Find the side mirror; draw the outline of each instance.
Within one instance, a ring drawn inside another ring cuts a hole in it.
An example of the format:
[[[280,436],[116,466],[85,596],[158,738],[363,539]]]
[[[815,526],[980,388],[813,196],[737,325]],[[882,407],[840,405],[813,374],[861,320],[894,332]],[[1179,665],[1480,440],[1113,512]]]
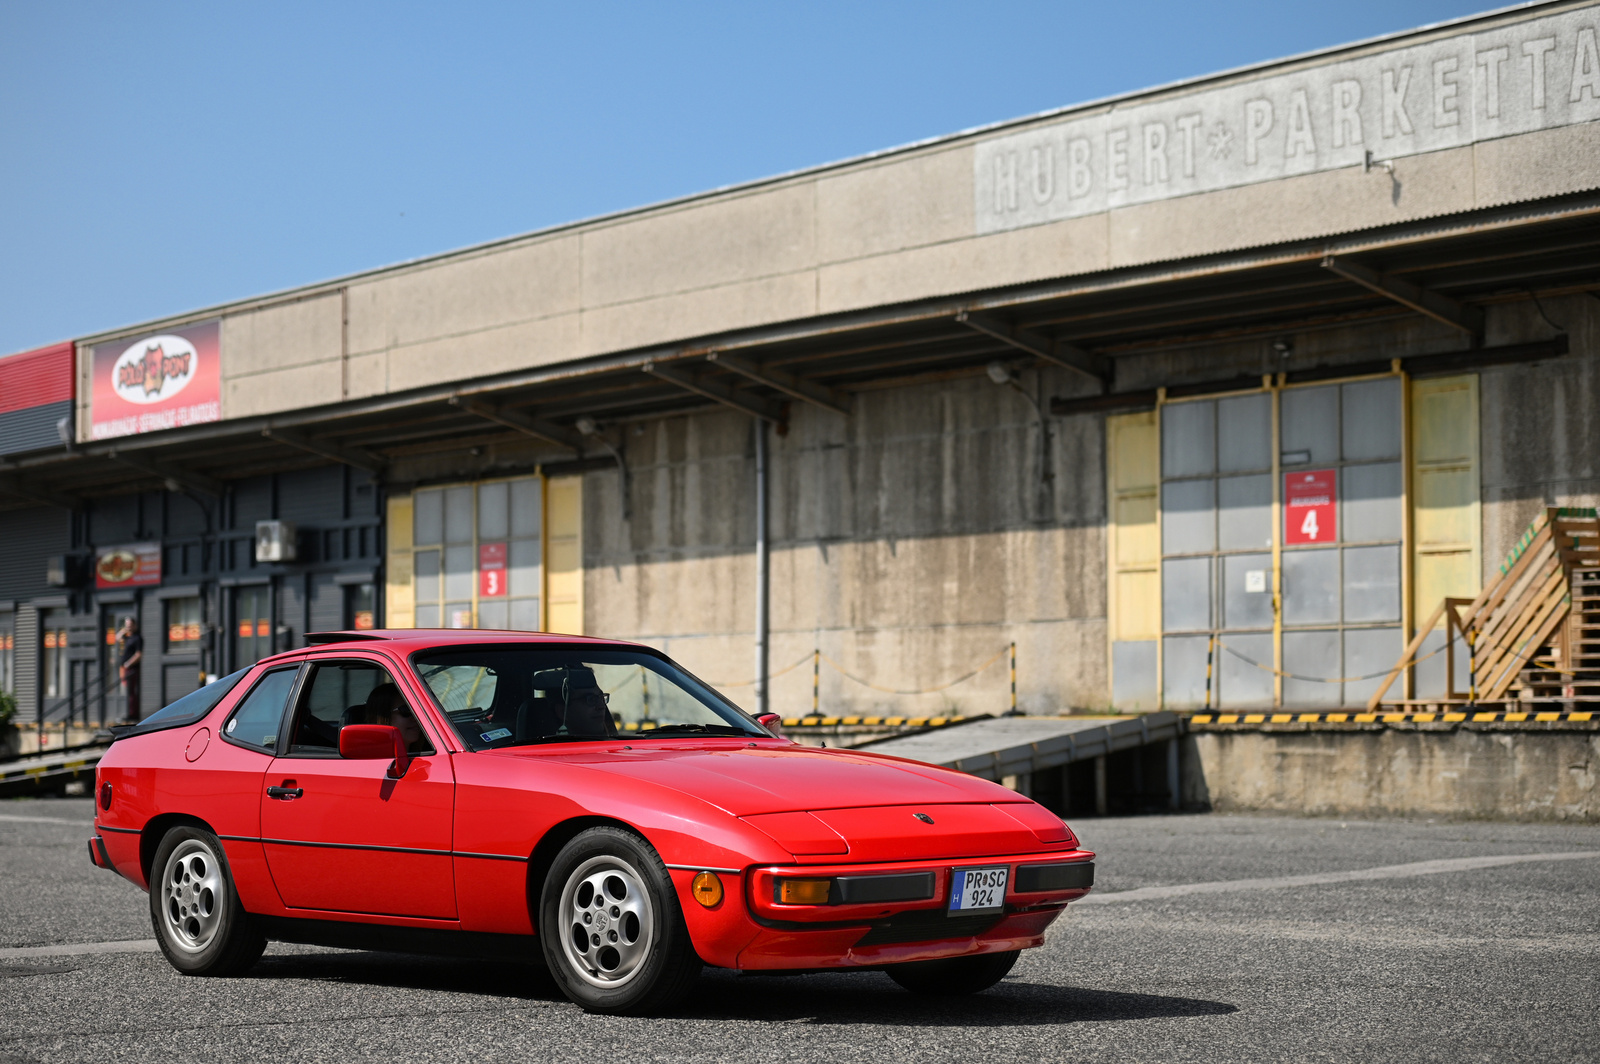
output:
[[[757,722],[778,737],[785,737],[781,715],[774,713],[768,713],[757,716]]]
[[[388,774],[393,778],[403,777],[409,767],[410,757],[405,740],[398,728],[388,725],[352,725],[341,727],[339,734],[339,753],[342,758],[356,760],[376,760],[393,759]]]

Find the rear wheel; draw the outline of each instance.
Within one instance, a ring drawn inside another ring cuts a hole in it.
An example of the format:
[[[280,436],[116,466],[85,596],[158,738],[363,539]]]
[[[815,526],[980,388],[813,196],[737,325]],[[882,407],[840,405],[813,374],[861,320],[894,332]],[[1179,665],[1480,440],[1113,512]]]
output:
[[[173,828],[164,836],[152,862],[149,898],[152,922],[160,948],[174,968],[187,975],[226,976],[244,972],[258,960],[266,947],[266,938],[241,907],[219,840],[210,831],[186,825]]]
[[[978,993],[995,985],[1011,970],[1020,955],[1020,950],[893,965],[884,969],[890,978],[908,991],[929,996],[962,996]]]
[[[590,1012],[636,1015],[669,1009],[690,991],[702,966],[689,937],[671,878],[658,854],[643,838],[625,830],[608,826],[588,829],[571,840],[558,854],[542,889],[539,932],[549,969],[566,996]]]

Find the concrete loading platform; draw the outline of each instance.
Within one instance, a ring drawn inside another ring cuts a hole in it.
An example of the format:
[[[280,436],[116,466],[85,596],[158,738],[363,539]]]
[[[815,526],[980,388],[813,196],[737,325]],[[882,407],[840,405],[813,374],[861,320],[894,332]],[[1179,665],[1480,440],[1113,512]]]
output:
[[[952,768],[1005,784],[1064,816],[1179,809],[1183,795],[1181,742],[1185,729],[1182,716],[1171,711],[1128,717],[997,717],[861,745],[864,749]]]
[[[43,755],[22,758],[0,764],[0,799],[64,793],[69,784],[82,783],[86,787],[93,783],[95,766],[110,746],[95,746],[86,748],[76,748]]]

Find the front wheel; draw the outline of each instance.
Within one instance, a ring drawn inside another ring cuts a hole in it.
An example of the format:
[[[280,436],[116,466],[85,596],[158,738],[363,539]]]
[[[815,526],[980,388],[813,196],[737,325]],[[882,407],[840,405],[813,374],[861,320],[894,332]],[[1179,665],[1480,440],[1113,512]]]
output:
[[[226,976],[244,972],[260,958],[266,946],[266,937],[253,923],[239,902],[219,839],[208,830],[186,825],[173,828],[163,838],[152,861],[149,897],[152,922],[160,948],[173,967],[185,975]]]
[[[673,884],[661,858],[643,838],[623,829],[606,826],[588,829],[571,840],[557,855],[541,893],[539,932],[548,967],[565,994],[589,1012],[614,1014],[640,1014],[667,1010],[689,992],[702,966],[689,937]]]
[[[884,969],[890,978],[908,991],[927,996],[962,996],[978,993],[995,985],[1011,970],[1020,955],[1020,950],[971,956],[898,964]]]

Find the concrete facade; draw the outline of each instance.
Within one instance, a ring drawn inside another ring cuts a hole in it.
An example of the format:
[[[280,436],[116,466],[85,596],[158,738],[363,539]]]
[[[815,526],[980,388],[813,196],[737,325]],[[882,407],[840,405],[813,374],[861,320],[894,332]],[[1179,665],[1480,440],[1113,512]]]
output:
[[[221,309],[224,325],[223,418],[275,413],[597,356],[681,344],[723,332],[866,308],[1352,232],[1600,187],[1600,83],[1589,68],[1600,20],[1593,6],[1557,4],[1395,37],[1063,111],[859,160],[536,234]],[[1022,187],[1043,144],[1062,154],[1049,206],[1029,211],[1031,188],[1010,189],[1015,209],[995,211],[997,165]],[[1070,144],[1092,144],[1099,182],[1079,207],[1070,194]],[[1198,177],[1185,181],[1184,115],[1204,115],[1192,137],[1227,132],[1227,147],[1199,152]],[[1142,140],[1160,125],[1162,181],[1145,190],[1139,176],[1157,161]],[[1278,98],[1270,133],[1251,134],[1252,107]],[[1111,178],[1104,157],[1123,141],[1130,174]],[[1365,168],[1366,150],[1393,164],[1392,172]],[[1403,108],[1385,93],[1405,78]],[[1107,179],[1127,182],[1127,192],[1104,194]],[[1244,163],[1245,143],[1258,144],[1259,159]]]
[[[372,473],[377,513],[408,512],[415,489],[512,477],[581,478],[581,577],[565,593],[586,632],[660,645],[748,708],[756,706],[756,431],[768,433],[771,708],[788,715],[810,712],[815,660],[819,706],[830,713],[886,716],[1000,712],[1012,706],[1011,645],[1017,708],[1039,714],[1106,709],[1113,703],[1107,413],[1092,402],[1145,394],[1157,417],[1183,388],[1282,393],[1297,375],[1403,377],[1391,360],[1563,342],[1545,361],[1521,355],[1469,369],[1476,395],[1470,537],[1477,573],[1486,578],[1542,506],[1600,504],[1600,279],[1580,237],[1600,208],[1600,4],[1542,4],[1174,85],[79,340],[78,448],[0,469],[31,504],[97,507],[108,469],[143,491],[211,495],[235,510],[250,481],[339,464]],[[91,440],[91,348],[220,318],[221,422],[110,442]],[[658,367],[710,374],[704,355],[733,352],[788,373],[840,379],[848,414],[796,399],[780,417],[758,385],[702,403],[703,389],[631,402]],[[1469,293],[1435,314],[1370,292],[1318,266],[1324,255],[1435,275]],[[1476,287],[1454,280],[1484,249],[1460,241],[1503,237],[1579,263],[1535,293],[1516,263]],[[980,344],[936,369],[903,370],[889,357],[858,373],[907,321],[932,345]],[[389,544],[364,546],[377,587],[412,580],[409,531],[383,528]],[[102,463],[86,501],[40,495],[41,476]],[[1016,315],[1035,340],[969,331],[967,312]],[[173,476],[219,439],[239,461],[183,483]],[[344,534],[349,503],[299,515],[303,531]],[[1407,612],[1381,621],[1394,634],[1424,609],[1409,575],[1391,581]],[[1083,345],[1112,370],[1100,377],[1063,366],[1058,343]],[[1283,304],[1246,312],[1226,308],[1277,283]],[[1167,314],[1159,328],[1105,323],[1119,300],[1127,317]],[[839,322],[872,316],[880,332],[845,333]],[[1309,290],[1329,280],[1372,305]],[[30,591],[0,588],[22,618]],[[1151,646],[1172,632],[1157,630],[1118,638]],[[85,537],[35,552],[81,549]],[[1483,315],[1481,330],[1450,318]]]
[[[1583,725],[1489,725],[1378,727],[1362,730],[1247,730],[1191,734],[1184,747],[1185,805],[1224,812],[1269,811],[1360,817],[1396,815],[1593,823],[1600,820],[1600,731]]]
[[[936,687],[964,675],[1016,640],[1018,706],[1035,715],[1108,709],[1105,417],[1096,413],[1050,419],[1049,478],[1041,489],[1037,418],[1025,398],[977,373],[951,380],[858,393],[850,416],[799,408],[787,437],[772,437],[772,673],[802,663],[772,681],[773,707],[787,715],[809,712],[814,648],[855,676],[901,692]],[[746,706],[754,706],[753,422],[734,412],[657,419],[630,429],[626,442],[633,487],[631,524],[621,521],[618,473],[604,469],[585,474],[586,631],[631,637],[662,647]],[[1568,329],[1575,354],[1549,362],[1487,369],[1480,374],[1483,506],[1482,577],[1486,580],[1543,507],[1600,505],[1600,301],[1585,295],[1544,300],[1545,312]],[[1129,357],[1118,367],[1131,387],[1367,362],[1456,346],[1452,331],[1420,318],[1320,330],[1300,336],[1287,360],[1256,339]],[[917,695],[890,694],[847,679],[829,663],[819,671],[826,712],[914,716],[1002,711],[1010,706],[1005,661],[992,661],[980,675],[949,689]],[[1542,339],[1552,331],[1529,302],[1489,307],[1487,331],[1497,344]],[[1036,395],[1072,393],[1081,381],[1063,369],[1032,370],[1022,384]]]

